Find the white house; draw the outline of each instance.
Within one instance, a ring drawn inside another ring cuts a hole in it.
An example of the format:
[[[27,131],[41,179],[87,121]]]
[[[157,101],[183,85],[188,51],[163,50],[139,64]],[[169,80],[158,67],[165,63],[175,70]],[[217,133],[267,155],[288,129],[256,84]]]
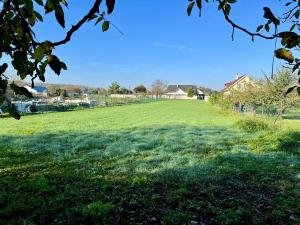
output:
[[[204,100],[205,98],[205,93],[194,85],[180,85],[176,84],[178,85],[168,85],[166,95],[171,99],[199,99]],[[194,90],[195,94],[195,96],[193,97],[188,97],[188,92],[190,89]]]
[[[227,83],[224,85],[224,89],[221,91],[226,95],[228,95],[232,93],[232,91],[243,91],[246,85],[252,82],[251,78],[250,77],[245,75],[241,76],[237,75],[235,80],[232,81]]]

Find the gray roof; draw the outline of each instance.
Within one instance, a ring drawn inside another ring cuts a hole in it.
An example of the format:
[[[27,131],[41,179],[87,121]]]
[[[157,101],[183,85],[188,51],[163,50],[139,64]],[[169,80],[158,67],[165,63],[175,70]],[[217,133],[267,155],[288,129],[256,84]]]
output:
[[[188,92],[189,89],[195,89],[196,91],[197,87],[198,86],[192,85],[168,85],[167,90],[167,92],[175,92],[179,89],[183,90],[184,92]]]

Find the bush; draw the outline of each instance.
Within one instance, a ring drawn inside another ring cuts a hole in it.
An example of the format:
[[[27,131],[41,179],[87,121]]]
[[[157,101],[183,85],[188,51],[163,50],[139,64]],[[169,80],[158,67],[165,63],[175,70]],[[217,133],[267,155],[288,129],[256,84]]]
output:
[[[187,96],[191,98],[195,96],[196,92],[194,89],[190,88],[189,90],[188,88],[188,92]]]
[[[240,129],[250,133],[251,132],[256,132],[265,130],[269,129],[269,125],[264,121],[259,119],[248,118],[246,119],[237,121],[236,123],[236,127],[238,127]]]
[[[212,105],[214,106],[218,104],[219,102],[221,97],[219,96],[221,95],[216,92],[212,92],[209,98],[208,102]]]

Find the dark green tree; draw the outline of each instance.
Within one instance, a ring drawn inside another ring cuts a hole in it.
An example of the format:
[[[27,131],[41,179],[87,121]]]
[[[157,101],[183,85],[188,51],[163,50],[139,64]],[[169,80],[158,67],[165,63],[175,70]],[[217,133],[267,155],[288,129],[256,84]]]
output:
[[[147,88],[142,84],[141,84],[137,86],[133,89],[135,93],[146,93],[147,92]]]
[[[124,87],[120,88],[120,89],[118,93],[119,94],[132,94],[133,92],[129,89],[125,87]]]
[[[196,92],[193,88],[189,88],[188,91],[187,96],[191,98],[195,96]]]
[[[108,89],[108,94],[119,94],[120,92],[121,87],[120,86],[117,82],[112,82]]]

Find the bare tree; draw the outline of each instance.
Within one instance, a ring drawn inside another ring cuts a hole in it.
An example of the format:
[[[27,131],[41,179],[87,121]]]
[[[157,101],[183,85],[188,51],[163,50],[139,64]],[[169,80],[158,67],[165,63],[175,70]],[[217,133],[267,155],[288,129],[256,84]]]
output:
[[[155,80],[151,86],[151,93],[157,97],[155,98],[157,98],[166,92],[167,86],[167,82],[165,81],[163,81],[159,79],[158,79],[156,80]]]

